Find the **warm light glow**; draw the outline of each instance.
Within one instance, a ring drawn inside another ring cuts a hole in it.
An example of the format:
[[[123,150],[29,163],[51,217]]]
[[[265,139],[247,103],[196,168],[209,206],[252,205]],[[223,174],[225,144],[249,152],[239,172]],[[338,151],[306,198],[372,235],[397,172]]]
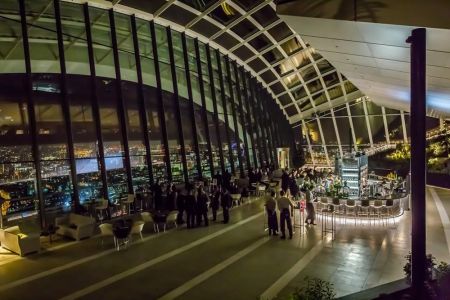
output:
[[[224,2],[224,3],[221,4],[221,6],[226,15],[231,16],[235,14],[233,9],[229,5],[229,4]]]

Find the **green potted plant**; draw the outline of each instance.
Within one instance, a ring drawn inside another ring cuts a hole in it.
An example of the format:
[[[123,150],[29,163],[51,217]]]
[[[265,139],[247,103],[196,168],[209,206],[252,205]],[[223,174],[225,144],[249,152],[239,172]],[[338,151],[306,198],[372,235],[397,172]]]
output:
[[[313,278],[305,277],[304,281],[307,283],[303,287],[296,289],[294,293],[288,299],[295,300],[330,300],[335,299],[336,295],[333,288],[333,284],[321,279],[317,278]]]
[[[434,268],[436,265],[436,261],[435,257],[431,254],[426,255],[426,280],[432,280],[433,278],[433,274]],[[403,268],[406,278],[408,282],[411,282],[411,253],[405,256],[405,257],[407,261]]]

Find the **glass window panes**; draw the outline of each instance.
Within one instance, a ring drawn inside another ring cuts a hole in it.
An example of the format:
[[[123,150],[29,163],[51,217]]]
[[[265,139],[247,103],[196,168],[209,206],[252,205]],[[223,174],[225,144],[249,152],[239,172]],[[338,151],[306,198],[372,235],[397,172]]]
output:
[[[88,5],[92,38],[93,60],[96,78],[91,78],[84,10],[84,6],[73,2],[60,2],[66,76],[61,77],[53,0],[25,0],[31,59],[32,77],[31,93],[37,133],[28,125],[31,109],[28,105],[24,74],[25,67],[17,0],[6,0],[0,2],[0,13],[6,17],[0,24],[0,73],[0,90],[0,189],[9,193],[13,201],[7,211],[7,218],[37,217],[41,207],[46,219],[55,215],[72,211],[76,202],[81,211],[87,207],[88,201],[106,196],[117,210],[111,210],[113,219],[121,213],[120,199],[133,191],[146,190],[151,183],[150,177],[159,182],[168,180],[169,166],[173,182],[183,182],[185,172],[191,181],[199,177],[199,166],[204,177],[211,176],[211,164],[216,171],[221,168],[222,151],[225,168],[239,172],[240,167],[244,168],[270,162],[275,155],[270,152],[279,139],[282,144],[287,142],[289,124],[285,115],[293,116],[298,112],[286,93],[278,99],[287,107],[284,113],[273,101],[267,90],[233,61],[229,62],[215,48],[210,51],[211,73],[208,67],[206,45],[199,41],[200,58],[196,54],[193,38],[187,37],[187,63],[183,51],[181,33],[169,30],[164,26],[155,23],[155,36],[151,32],[151,22],[136,17],[137,41],[133,40],[131,16]],[[236,48],[234,53],[258,72],[267,67],[264,60],[273,63],[286,58],[275,48],[265,51],[263,58],[252,59],[255,54],[246,45]],[[270,88],[274,93],[283,94],[285,88],[276,75],[282,75],[287,87],[300,90],[299,79],[288,75],[295,67],[287,61],[277,67],[277,74],[270,71],[261,75],[265,80],[275,82]],[[218,36],[215,41],[228,49],[240,43],[238,37],[247,37],[257,32],[252,19],[246,19],[238,24],[233,24],[233,29]],[[211,1],[189,2],[182,1],[171,5],[161,15],[182,25],[196,18],[197,14],[177,15],[183,11],[181,2],[202,10],[210,5]],[[241,16],[233,4],[224,3],[214,8],[213,17],[225,25]],[[277,26],[253,40],[255,48],[262,50],[271,45],[269,33],[278,40],[288,33]],[[253,12],[256,21],[266,25],[278,19],[272,7],[265,4],[264,8]],[[219,27],[198,19],[191,29],[209,36],[220,31]],[[118,51],[118,65],[122,81],[117,81],[111,25],[115,25]],[[146,12],[155,12],[166,1],[154,0],[145,4]],[[283,46],[288,53],[298,51],[297,41],[292,39]],[[39,155],[36,162],[32,152],[31,134],[35,134]],[[237,5],[248,8],[265,2],[241,0]],[[157,90],[155,65],[160,69],[162,90]],[[174,67],[169,57],[169,31],[172,37]],[[185,146],[187,169],[182,164],[181,137]],[[188,77],[191,81],[194,114],[188,94]],[[143,86],[137,85],[139,61],[142,71]],[[69,145],[74,149],[74,171],[69,159]],[[177,105],[180,105],[181,127],[178,123]],[[198,138],[199,152],[197,156],[194,136]],[[37,192],[37,181],[40,177],[42,190]],[[144,5],[136,2],[135,9],[143,9]],[[165,125],[167,132],[167,143],[162,129]],[[231,66],[231,73],[227,74],[227,63]],[[40,176],[36,176],[36,167],[40,168]],[[178,89],[178,96],[173,93],[175,85]],[[198,67],[203,75],[200,83]],[[150,144],[145,144],[147,134]],[[214,114],[217,107],[218,121]]]
[[[197,16],[193,13],[177,5],[170,5],[167,9],[162,12],[161,17],[162,17],[175,23],[185,26]]]
[[[287,113],[289,117],[291,117],[297,114],[298,112],[297,107],[296,109],[295,105],[290,105],[292,106],[289,106],[285,108],[285,112]]]
[[[291,57],[291,59],[294,64],[296,68],[301,68],[307,65],[311,62],[306,52],[307,51],[300,51],[300,52]]]
[[[318,124],[316,119],[312,119],[305,123],[306,124],[307,132],[309,136],[310,142],[313,145],[321,145],[322,143],[319,129]]]
[[[267,66],[260,58],[256,58],[252,60],[247,64],[254,70],[254,71],[258,73],[259,72],[266,68]]]
[[[306,68],[301,70],[300,73],[300,74],[305,82],[306,82],[318,76],[316,72],[314,67],[312,66],[310,66]]]
[[[277,82],[277,83],[271,85],[270,88],[276,96],[277,95],[282,93],[286,90],[285,89],[281,83]]]
[[[271,35],[277,42],[281,41],[286,38],[292,35],[293,34],[292,32],[286,23],[282,22],[281,23],[269,29],[268,31]]]
[[[295,36],[287,41],[281,44],[282,49],[286,52],[287,55],[290,55],[302,49],[302,47]]]
[[[254,13],[251,16],[264,27],[265,27],[279,19],[275,11],[270,5],[267,5],[262,8],[258,10]]]
[[[285,93],[287,94],[283,94],[282,96],[278,97],[278,99],[281,105],[285,106],[292,103],[291,98],[289,95],[290,94]]]
[[[340,82],[338,77],[337,74],[338,73],[333,72],[333,73],[326,75],[323,78],[324,81],[326,86],[329,87],[338,84]]]
[[[307,96],[307,93],[304,87],[302,86],[301,86],[293,91],[292,92],[293,95],[296,100],[299,100]]]
[[[342,87],[340,85],[327,90],[330,97],[331,100],[342,97],[343,95]]]
[[[241,16],[240,14],[227,3],[225,2],[220,5],[213,10],[209,15],[210,16],[216,20],[224,25],[228,25],[230,23],[234,20]]]
[[[321,117],[320,120],[321,125],[325,143],[327,146],[330,145],[336,145],[338,144],[334,125],[333,120],[331,116],[326,116],[328,117]]]
[[[334,68],[328,61],[324,60],[319,60],[321,61],[316,62],[318,68],[321,74],[325,74],[334,69]]]
[[[208,38],[220,31],[220,28],[208,21],[203,19],[201,19],[191,27],[194,31],[199,33],[203,35]]]
[[[293,74],[283,78],[283,80],[288,89],[291,89],[301,84],[299,77],[298,78],[297,74]]]
[[[308,88],[310,93],[313,94],[318,91],[323,89],[322,85],[319,79],[312,81],[306,84]]]
[[[315,106],[318,106],[323,104],[327,102],[327,98],[325,94],[326,93],[319,93],[313,96],[313,100],[315,104]]]
[[[131,21],[130,16],[118,13],[115,13],[116,36],[117,40],[118,48],[119,62],[121,74],[122,79],[130,81],[137,82],[136,60],[135,60],[133,39],[131,27]]]
[[[25,9],[27,17],[30,21],[27,25],[31,64],[31,71],[34,73],[60,73],[58,44],[50,41],[57,41],[56,32],[56,22],[55,22],[53,5],[49,5],[50,2],[46,0],[37,0],[33,1],[25,1]]]
[[[24,54],[23,50],[22,35],[20,17],[18,12],[19,8],[17,1],[0,1],[0,12],[3,13],[8,14],[8,18],[2,18],[0,25],[0,36],[3,40],[0,44],[0,73],[24,73],[25,69]]]
[[[272,64],[279,61],[279,60],[283,59],[283,57],[282,53],[276,48],[271,49],[271,50],[264,53],[263,56],[270,64]]]
[[[344,83],[344,87],[347,94],[349,94],[358,90],[358,88],[351,83],[352,82],[347,81]]]
[[[212,4],[216,1],[214,0],[195,1],[187,0],[179,0],[182,2],[200,11],[203,11],[208,8]]]
[[[241,20],[241,21],[231,28],[231,30],[244,39],[257,31],[257,30],[256,26],[246,19]]]
[[[258,51],[260,51],[272,44],[271,43],[270,41],[263,33],[259,35],[250,40],[248,43],[254,48]]]
[[[93,42],[95,66],[96,70],[96,75],[109,78],[115,78],[116,76],[115,71],[110,28],[108,11],[102,9],[96,8],[90,6],[89,9],[90,22]]]
[[[225,32],[224,32],[214,40],[216,42],[222,46],[226,48],[231,48],[238,44],[239,42],[238,40],[229,34]]]

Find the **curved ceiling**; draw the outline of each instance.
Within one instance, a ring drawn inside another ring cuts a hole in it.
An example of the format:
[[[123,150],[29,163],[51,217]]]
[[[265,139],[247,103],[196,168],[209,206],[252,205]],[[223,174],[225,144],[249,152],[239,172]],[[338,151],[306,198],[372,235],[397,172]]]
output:
[[[156,21],[195,36],[201,40],[220,50],[243,65],[267,87],[292,125],[306,117],[352,100],[363,95],[360,91],[296,33],[282,20],[276,14],[274,0],[153,0],[149,1],[135,0],[95,0],[88,2],[92,5],[109,6],[119,11],[137,15],[141,14]]]

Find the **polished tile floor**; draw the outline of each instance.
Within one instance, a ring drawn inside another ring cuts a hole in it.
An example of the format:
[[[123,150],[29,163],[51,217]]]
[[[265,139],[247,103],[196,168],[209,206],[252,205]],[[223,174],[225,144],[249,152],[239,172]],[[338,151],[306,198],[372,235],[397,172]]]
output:
[[[99,237],[77,242],[59,241],[52,245],[44,245],[46,249],[39,254],[18,258],[4,251],[0,252],[0,299],[212,299],[270,299],[278,295],[283,297],[302,284],[305,276],[322,278],[333,283],[338,296],[343,296],[403,278],[404,257],[410,249],[410,215],[408,211],[395,224],[354,226],[352,222],[338,225],[336,239],[332,242],[329,236],[322,240],[320,224],[307,229],[297,228],[293,239],[284,241],[277,238],[269,238],[264,230],[263,204],[256,200],[251,203],[232,209],[230,224],[214,223],[210,226],[188,230],[181,228],[158,234],[151,233],[151,226],[145,228],[144,241],[137,240],[127,248],[118,252],[113,249],[112,239],[105,239],[103,245]],[[450,261],[449,247],[446,241],[450,238],[450,226],[448,219],[450,212],[450,191],[429,187],[427,191],[427,242],[428,252],[432,253],[440,260]]]

